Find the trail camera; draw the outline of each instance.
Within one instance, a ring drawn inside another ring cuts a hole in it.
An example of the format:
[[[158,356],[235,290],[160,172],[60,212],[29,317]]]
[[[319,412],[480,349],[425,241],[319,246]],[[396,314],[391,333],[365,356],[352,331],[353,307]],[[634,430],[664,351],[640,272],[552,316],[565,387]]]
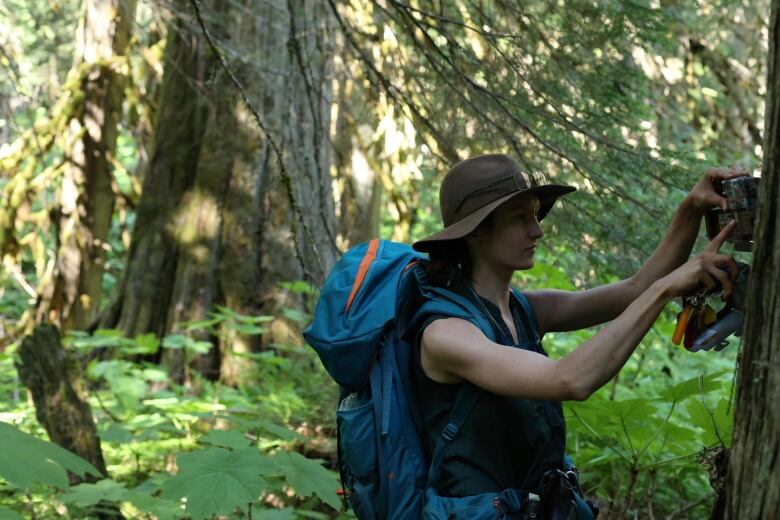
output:
[[[757,210],[757,200],[759,177],[738,177],[714,183],[715,191],[726,198],[728,202],[728,210],[714,209],[707,212],[705,219],[707,231],[707,237],[711,240],[732,220],[736,220],[736,228],[727,240],[734,243],[735,250],[739,251],[750,252],[753,241],[753,234]]]

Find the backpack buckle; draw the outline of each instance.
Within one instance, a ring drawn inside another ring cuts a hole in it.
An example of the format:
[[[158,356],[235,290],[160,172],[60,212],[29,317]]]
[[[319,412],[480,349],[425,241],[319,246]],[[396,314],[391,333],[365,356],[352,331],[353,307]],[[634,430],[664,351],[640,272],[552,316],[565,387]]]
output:
[[[450,442],[454,439],[458,432],[459,428],[456,424],[452,423],[448,423],[444,429],[441,435],[445,441]]]

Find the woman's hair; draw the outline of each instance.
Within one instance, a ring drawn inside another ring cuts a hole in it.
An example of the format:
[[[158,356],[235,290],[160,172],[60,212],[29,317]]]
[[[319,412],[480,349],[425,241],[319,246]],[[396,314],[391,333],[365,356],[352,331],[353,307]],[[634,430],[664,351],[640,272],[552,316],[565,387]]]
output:
[[[473,261],[465,237],[458,239],[445,241],[433,246],[429,252],[430,261],[426,271],[426,275],[430,283],[444,287],[457,286],[471,283],[473,274]],[[468,236],[492,229],[494,221],[494,214],[490,213]]]

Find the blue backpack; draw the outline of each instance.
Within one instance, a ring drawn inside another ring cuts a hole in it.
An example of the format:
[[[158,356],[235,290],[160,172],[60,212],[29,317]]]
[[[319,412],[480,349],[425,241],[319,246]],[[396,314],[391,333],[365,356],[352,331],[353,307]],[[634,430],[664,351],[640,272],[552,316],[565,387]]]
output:
[[[346,499],[359,519],[416,520],[422,518],[506,518],[505,513],[516,513],[529,494],[508,492],[453,499],[438,497],[433,489],[436,470],[446,448],[454,439],[479,399],[482,390],[465,381],[460,387],[448,423],[430,454],[423,444],[422,412],[413,390],[415,338],[411,333],[427,315],[436,314],[462,318],[476,325],[489,339],[496,340],[492,325],[476,306],[456,293],[427,283],[421,266],[428,258],[407,245],[376,239],[347,251],[327,277],[316,306],[313,323],[304,331],[304,338],[317,352],[326,369],[340,387],[337,415],[337,442],[339,469]]]
[[[337,415],[339,467],[348,501],[359,519],[416,519],[421,517],[430,464],[421,439],[421,413],[412,389],[413,374],[414,338],[402,337],[410,316],[424,303],[429,311],[462,317],[470,320],[492,336],[492,327],[471,303],[453,293],[426,284],[414,264],[427,258],[406,245],[376,239],[355,247],[344,254],[327,278],[316,306],[313,323],[303,332],[306,340],[318,353],[326,369],[340,386],[340,399]],[[469,403],[462,403],[462,415],[467,415]]]

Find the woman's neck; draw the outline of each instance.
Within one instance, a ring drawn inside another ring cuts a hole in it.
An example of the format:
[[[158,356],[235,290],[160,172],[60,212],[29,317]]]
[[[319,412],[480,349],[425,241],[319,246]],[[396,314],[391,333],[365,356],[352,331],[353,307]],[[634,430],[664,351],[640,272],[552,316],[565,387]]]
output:
[[[509,305],[510,283],[513,272],[510,270],[497,269],[482,263],[478,263],[474,265],[472,273],[472,287],[479,295],[487,299],[496,305],[503,315],[511,315]]]

